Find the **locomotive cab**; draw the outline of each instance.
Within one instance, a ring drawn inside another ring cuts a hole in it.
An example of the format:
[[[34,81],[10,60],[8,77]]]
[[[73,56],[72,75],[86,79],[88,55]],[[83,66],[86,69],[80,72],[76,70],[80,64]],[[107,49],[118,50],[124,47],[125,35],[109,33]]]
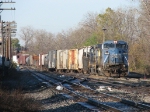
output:
[[[120,74],[123,74],[127,72],[128,70],[128,46],[126,42],[122,41],[107,41],[103,43],[102,48],[102,62],[103,68],[104,70],[109,72],[111,74],[119,74],[120,77]]]

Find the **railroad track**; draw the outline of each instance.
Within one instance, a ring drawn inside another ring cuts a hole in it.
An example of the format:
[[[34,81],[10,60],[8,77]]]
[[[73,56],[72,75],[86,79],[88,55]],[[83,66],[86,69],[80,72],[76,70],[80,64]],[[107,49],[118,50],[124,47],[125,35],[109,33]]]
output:
[[[123,98],[136,102],[141,103],[139,102],[143,102],[150,103],[149,94],[150,96],[150,82],[148,81],[144,81],[144,80],[140,82],[139,81],[134,79],[130,81],[129,80],[114,78],[104,78],[104,77],[101,79],[89,78],[88,79],[89,75],[75,74],[69,74],[70,76],[74,76],[75,77],[81,81],[84,79],[84,82],[83,80],[82,84],[87,85],[92,88],[96,90],[97,88],[100,91],[106,92],[106,93],[118,96],[122,98]],[[68,77],[68,74],[64,74],[59,75],[55,75],[59,77],[63,75],[63,76],[67,76]],[[109,91],[108,89],[109,87]],[[100,88],[101,87],[103,88]]]
[[[145,102],[150,103],[150,101],[148,97],[149,97],[150,93],[150,86],[149,88],[148,84],[144,85],[140,83],[135,82],[133,83],[116,80],[117,81],[106,79],[107,80],[102,79],[104,80],[98,79],[100,80],[94,79],[89,79],[85,81],[84,80],[83,84],[87,85],[94,89],[97,89],[97,87],[99,91],[103,91],[109,94],[115,95],[120,97],[123,98],[134,101],[135,102]],[[100,88],[101,86],[102,88],[102,89]]]
[[[68,79],[62,78],[64,79],[60,78],[50,75],[52,76],[47,75],[49,74],[36,73],[35,76],[36,77],[43,80],[49,84],[57,86],[60,86],[64,88],[64,90],[69,91],[66,93],[70,93],[74,96],[78,97],[80,99],[82,98],[83,101],[93,105],[97,107],[98,107],[98,109],[102,108],[109,111],[114,111],[118,112],[123,111],[123,112],[141,111],[148,111],[150,108],[148,105],[136,103],[128,100],[123,99],[116,97],[113,96],[105,93],[99,92],[96,91],[92,89],[81,84],[79,80],[78,82],[75,78],[66,78]]]
[[[112,99],[117,99],[119,101],[123,103],[125,103],[129,104],[133,106],[137,106],[137,104],[140,108],[141,107],[145,108],[147,105],[141,103],[137,103],[129,100],[122,99],[112,96],[108,94],[107,95],[108,98],[108,96],[114,98]],[[80,84],[79,83],[81,84],[83,81],[85,80],[81,80],[81,83],[80,83],[80,81],[79,80],[74,78],[74,80],[73,78],[71,82],[76,84]],[[104,94],[106,95],[105,93],[101,93]],[[78,88],[77,91],[79,91]],[[82,91],[84,90],[82,89],[81,89]],[[149,108],[149,107],[150,106],[146,107]],[[90,92],[85,92],[88,93]],[[83,84],[82,86],[84,86]],[[94,89],[93,91],[95,91]],[[85,87],[86,87],[86,86],[85,85]],[[98,96],[99,96],[99,95],[98,94]]]

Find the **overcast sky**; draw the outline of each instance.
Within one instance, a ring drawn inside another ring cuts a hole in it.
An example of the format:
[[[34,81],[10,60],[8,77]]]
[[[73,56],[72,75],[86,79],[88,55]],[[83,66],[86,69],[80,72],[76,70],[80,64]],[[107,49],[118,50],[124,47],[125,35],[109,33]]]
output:
[[[109,7],[115,10],[115,9],[120,8],[127,8],[133,6],[137,6],[135,2],[131,2],[131,0],[11,0],[17,3],[13,4],[2,4],[1,8],[14,8],[15,6],[16,10],[14,11],[5,11],[1,12],[2,20],[5,21],[16,21],[17,25],[17,34],[18,34],[21,27],[30,26],[31,26],[37,29],[43,29],[49,32],[53,33],[57,33],[67,29],[76,27],[80,21],[81,22],[84,19],[85,15],[89,12],[97,13],[101,13],[105,11],[105,9]],[[9,1],[7,0],[2,0],[5,1]]]

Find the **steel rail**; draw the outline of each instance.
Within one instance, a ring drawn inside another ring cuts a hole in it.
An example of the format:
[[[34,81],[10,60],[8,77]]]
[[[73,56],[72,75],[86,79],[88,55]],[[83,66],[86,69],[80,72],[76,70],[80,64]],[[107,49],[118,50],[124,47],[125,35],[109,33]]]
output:
[[[123,103],[128,105],[133,106],[137,108],[139,108],[142,109],[140,108],[145,109],[150,109],[150,105],[143,104],[141,103],[137,103],[133,101],[128,100],[117,97],[103,92],[99,92],[100,93],[108,96],[113,98],[114,99],[118,100],[119,101],[121,102],[119,103]],[[59,78],[51,76],[52,77],[60,81],[62,81],[62,83],[66,83],[65,82],[70,84],[79,85],[77,86],[82,86],[87,89],[91,89],[91,90],[96,92],[98,91],[95,91],[95,90],[88,87],[88,88],[80,83],[71,83],[70,81],[78,78],[72,77],[74,78],[67,80],[69,81],[65,80],[65,81]]]
[[[97,107],[100,107],[106,110],[117,112],[122,112],[122,111],[116,108],[110,106],[102,103],[91,98],[85,97],[87,96],[83,96],[83,95],[71,90],[64,86],[60,83],[53,83],[55,82],[48,80],[50,79],[46,79],[42,77],[38,76],[40,78],[43,80],[47,81],[54,84],[55,85],[60,85],[66,90],[81,98],[86,100],[88,103]],[[69,82],[66,80],[64,81],[62,82],[64,83]],[[38,75],[34,72],[31,72],[35,75]],[[57,78],[52,77],[55,79]],[[59,81],[61,81],[60,78]]]
[[[76,79],[74,78],[68,80],[64,80],[57,77],[51,76],[53,79],[60,81],[59,83],[50,82],[53,83],[55,85],[60,85],[64,87],[62,88],[64,88],[74,94],[82,98],[86,99],[89,103],[99,107],[103,107],[102,108],[116,112],[120,112],[122,111],[118,109],[102,103],[98,101],[91,98],[86,97],[74,91],[69,89],[62,85],[64,84],[62,83],[66,83],[75,85],[82,86],[80,83],[76,84],[77,83],[72,83],[69,81]],[[147,105],[140,103],[136,103],[132,101],[128,100],[122,99],[118,97],[113,96],[105,93],[99,92],[100,93],[105,95],[109,95],[108,96],[116,99],[120,101],[120,103],[128,104],[129,105],[139,108],[150,109],[150,106],[148,105]],[[43,79],[45,80],[49,82],[51,81],[49,80]],[[91,90],[96,91],[94,90],[90,88],[90,91]],[[48,74],[43,74],[45,75],[46,75]],[[83,86],[84,88],[86,87],[84,86]],[[89,89],[89,88],[85,88],[88,89]],[[44,73],[40,73],[42,74]],[[49,75],[48,77],[50,77]]]

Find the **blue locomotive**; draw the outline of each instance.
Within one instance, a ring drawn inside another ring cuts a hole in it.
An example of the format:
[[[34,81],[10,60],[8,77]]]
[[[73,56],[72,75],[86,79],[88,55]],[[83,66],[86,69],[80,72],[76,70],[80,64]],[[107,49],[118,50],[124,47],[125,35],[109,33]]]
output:
[[[90,52],[88,54],[88,59],[89,59],[87,63],[89,65],[87,71],[88,72],[92,74],[96,74],[110,76],[113,74],[118,75],[120,78],[120,75],[127,75],[128,71],[128,47],[127,42],[123,41],[106,41],[101,44],[96,44],[98,45],[91,46]],[[85,61],[83,64],[86,66],[88,65],[84,64],[85,63]],[[85,57],[86,61],[87,59],[86,59],[87,57]],[[86,67],[82,67],[85,68],[87,68]]]

